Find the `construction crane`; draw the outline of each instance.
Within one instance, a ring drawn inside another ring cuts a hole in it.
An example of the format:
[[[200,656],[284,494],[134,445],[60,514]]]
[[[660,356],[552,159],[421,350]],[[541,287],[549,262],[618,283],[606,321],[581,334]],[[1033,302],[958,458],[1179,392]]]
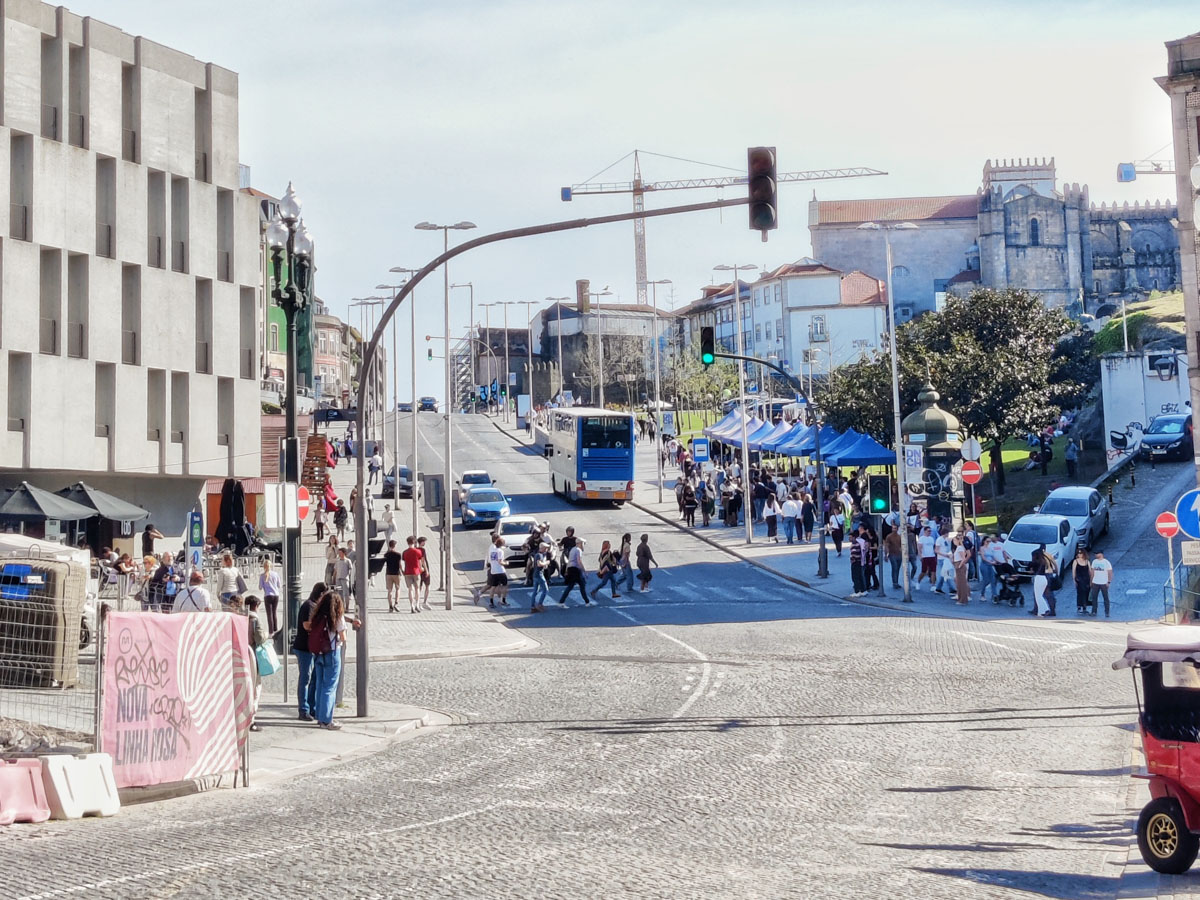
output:
[[[712,187],[720,188],[748,183],[746,175],[650,182],[643,182],[640,168],[639,151],[633,150],[634,175],[632,182],[600,183],[590,181],[561,188],[562,201],[571,201],[576,194],[609,194],[628,193],[633,195],[633,209],[635,213],[644,211],[644,195],[649,192]],[[883,175],[887,172],[865,167],[850,167],[812,170],[777,174],[777,182],[800,182]],[[635,262],[638,305],[647,305],[647,262],[644,218],[636,218],[634,222]]]
[[[1117,169],[1117,181],[1121,183],[1133,182],[1139,174],[1143,175],[1154,174],[1175,175],[1174,160],[1155,160],[1147,159],[1126,163],[1119,163]]]

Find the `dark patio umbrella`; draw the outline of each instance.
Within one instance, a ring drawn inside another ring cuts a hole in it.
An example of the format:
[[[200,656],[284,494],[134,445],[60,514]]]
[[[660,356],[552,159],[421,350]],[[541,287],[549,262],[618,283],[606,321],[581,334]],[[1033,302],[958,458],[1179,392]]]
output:
[[[57,492],[57,495],[90,508],[101,517],[109,520],[121,522],[131,522],[140,520],[149,516],[149,512],[133,504],[81,482],[78,482]]]
[[[69,521],[88,519],[98,514],[94,509],[40,488],[31,485],[27,482],[22,482],[19,487],[7,489],[5,496],[0,501],[0,518],[6,518],[27,521],[43,521],[50,519]]]

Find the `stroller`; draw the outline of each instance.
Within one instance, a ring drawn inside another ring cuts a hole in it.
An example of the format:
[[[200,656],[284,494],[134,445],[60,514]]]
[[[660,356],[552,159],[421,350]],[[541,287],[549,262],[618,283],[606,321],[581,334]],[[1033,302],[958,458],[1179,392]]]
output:
[[[999,588],[993,599],[993,604],[1000,604],[1005,601],[1011,606],[1025,606],[1025,600],[1020,585],[1020,581],[1014,567],[1009,563],[995,564],[996,577]]]

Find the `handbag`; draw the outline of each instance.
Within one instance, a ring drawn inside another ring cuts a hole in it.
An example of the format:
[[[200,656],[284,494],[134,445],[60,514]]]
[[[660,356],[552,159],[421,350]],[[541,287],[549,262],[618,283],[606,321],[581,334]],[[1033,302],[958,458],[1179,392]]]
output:
[[[1062,589],[1062,580],[1060,575],[1057,571],[1047,574],[1047,586],[1052,591],[1058,591]]]
[[[281,665],[277,654],[271,642],[267,641],[255,647],[255,652],[258,674],[263,677],[275,674],[279,670]]]

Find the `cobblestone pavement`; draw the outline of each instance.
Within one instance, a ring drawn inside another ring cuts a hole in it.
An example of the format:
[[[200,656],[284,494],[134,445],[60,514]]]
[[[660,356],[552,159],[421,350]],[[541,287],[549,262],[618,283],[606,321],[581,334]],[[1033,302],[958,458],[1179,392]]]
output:
[[[556,515],[651,532],[664,558],[650,593],[532,616],[514,607],[502,615],[541,646],[506,655],[375,664],[373,693],[382,699],[447,711],[457,723],[375,755],[267,787],[211,794],[126,809],[114,819],[0,829],[0,873],[10,897],[218,896],[258,889],[286,896],[317,891],[329,897],[739,897],[1102,898],[1118,896],[1132,838],[1128,805],[1135,710],[1128,675],[1109,668],[1123,648],[1123,626],[1106,622],[964,621],[880,611],[812,594],[747,565],[722,559],[677,531],[626,510],[571,511],[524,494]],[[505,488],[535,461],[470,432],[501,472]],[[1136,896],[1186,889],[1194,879],[1143,881]]]

